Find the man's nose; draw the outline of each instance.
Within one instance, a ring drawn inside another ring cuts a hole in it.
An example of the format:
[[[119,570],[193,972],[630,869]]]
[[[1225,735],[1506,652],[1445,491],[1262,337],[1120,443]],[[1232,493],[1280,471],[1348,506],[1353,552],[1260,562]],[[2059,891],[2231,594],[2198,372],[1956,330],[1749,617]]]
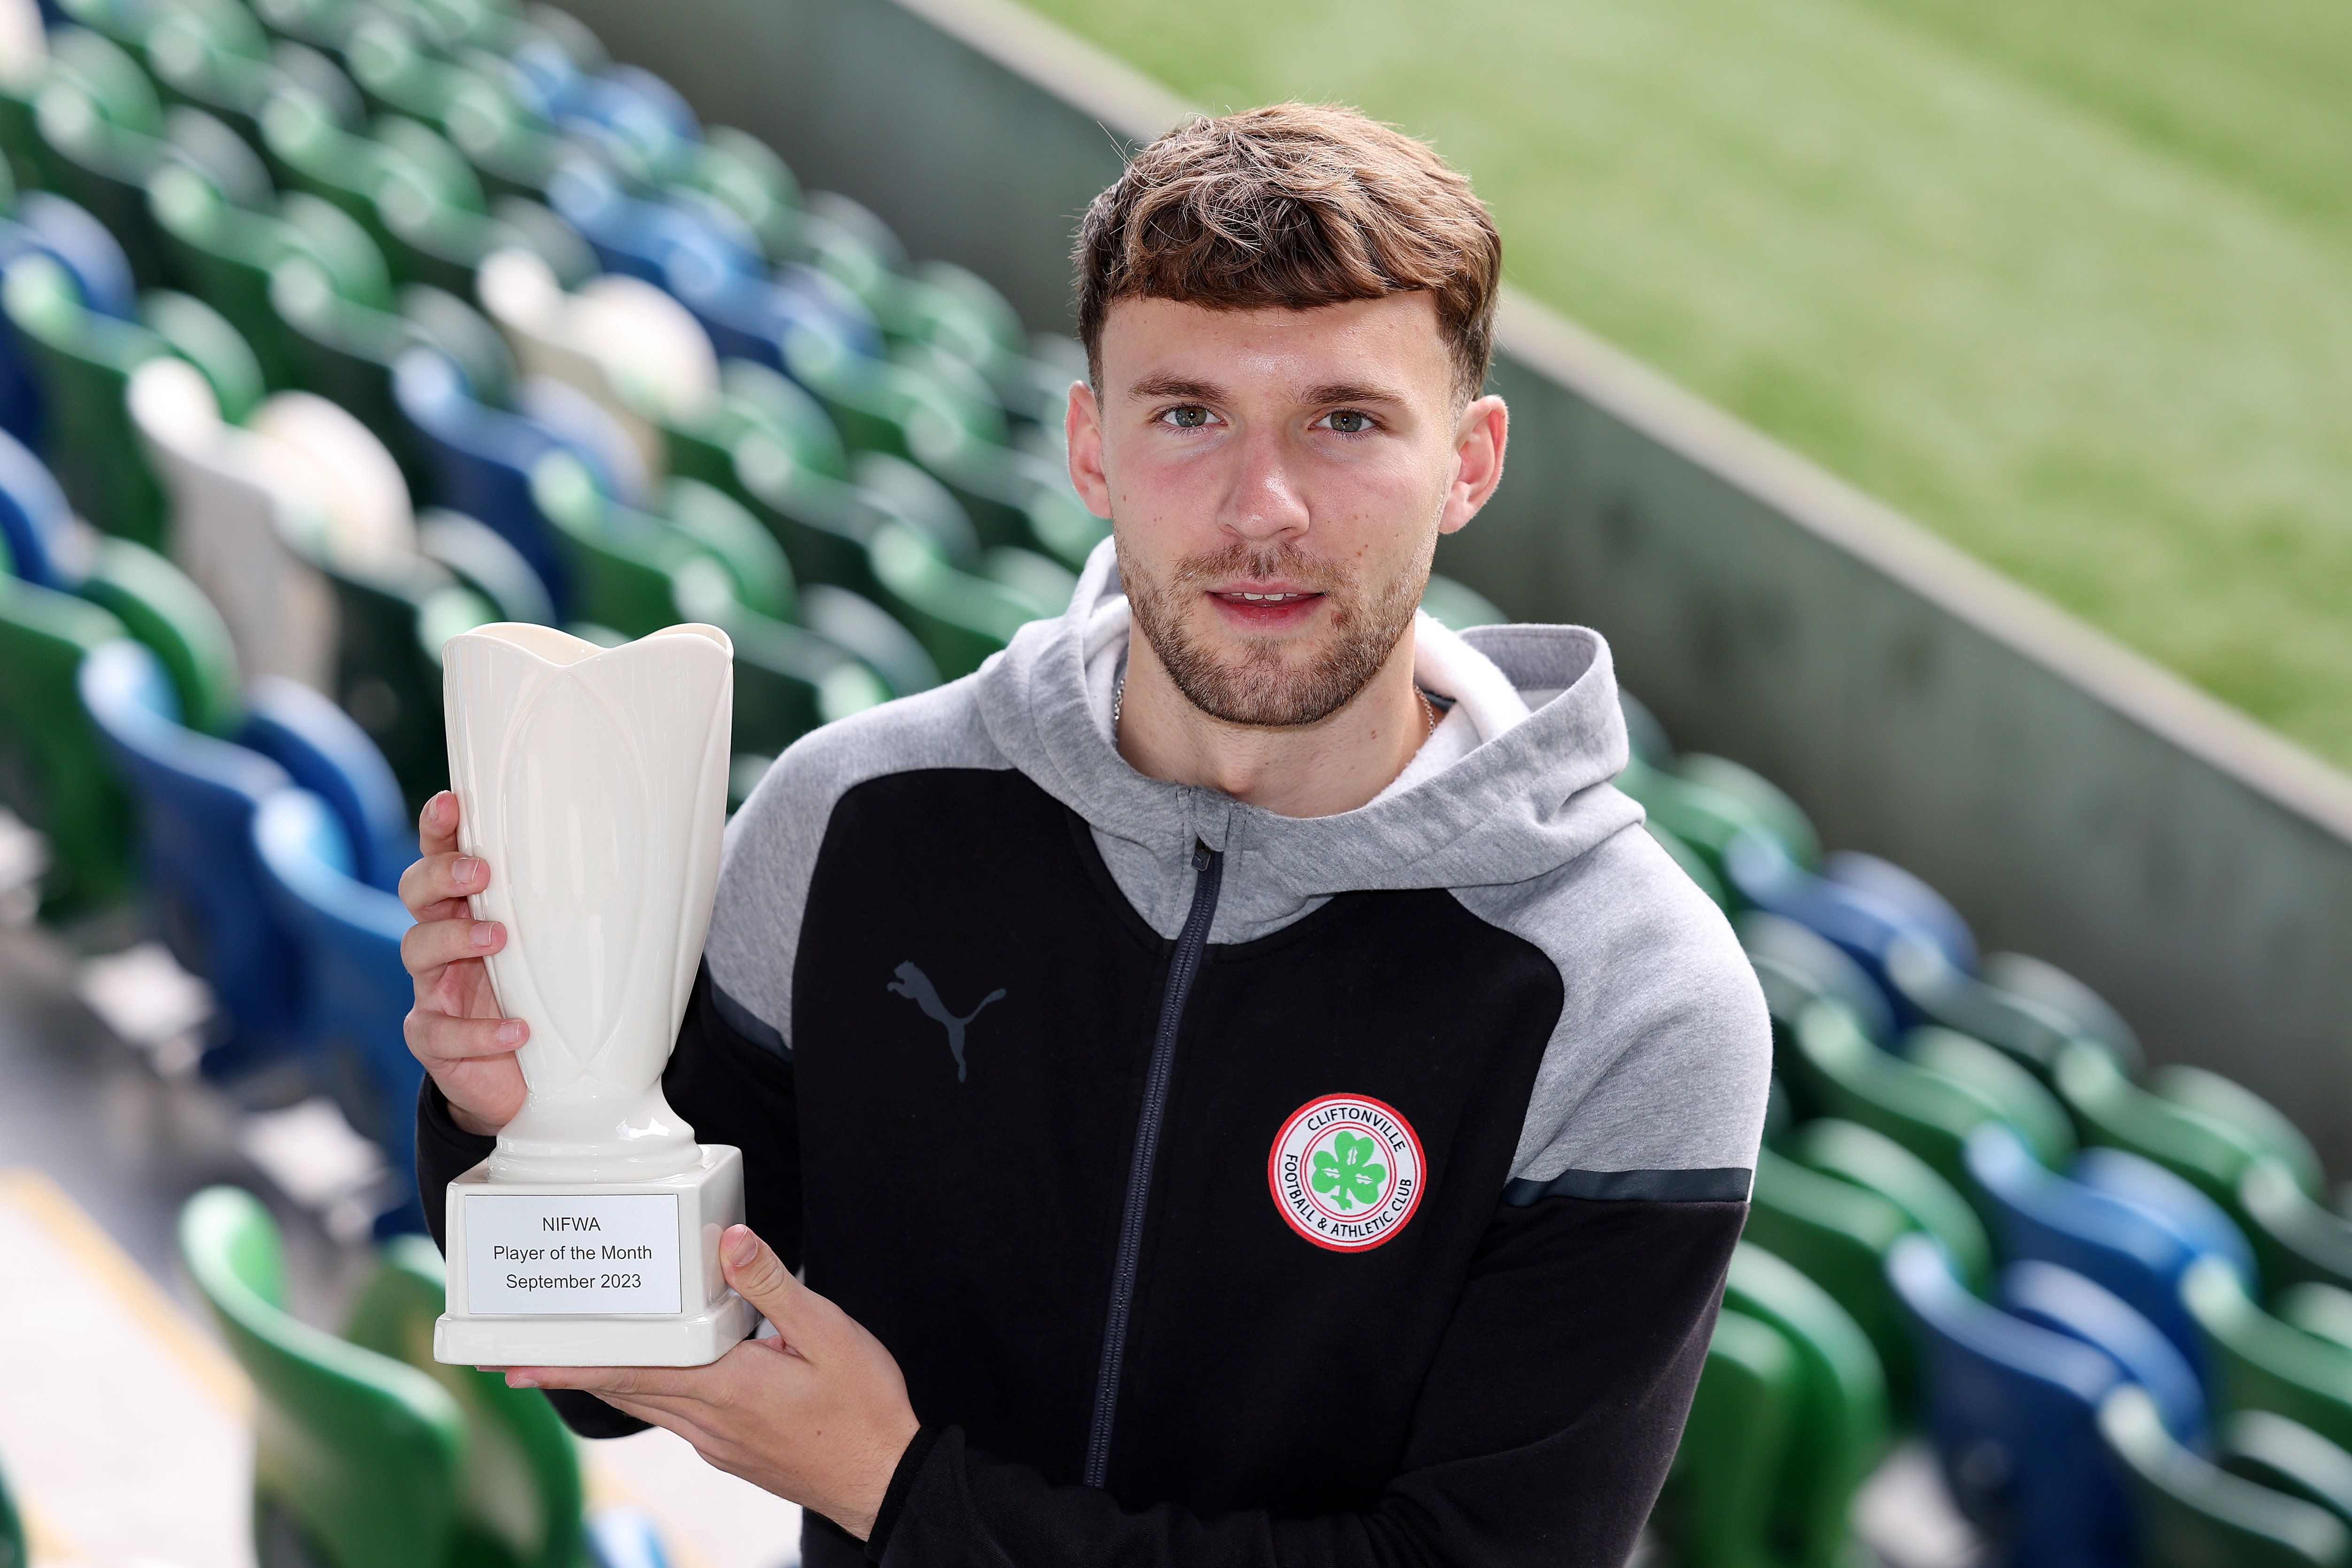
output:
[[[1306,533],[1310,522],[1309,510],[1288,461],[1288,455],[1277,431],[1253,431],[1242,445],[1241,467],[1228,498],[1224,525],[1241,537],[1255,542],[1291,538]]]

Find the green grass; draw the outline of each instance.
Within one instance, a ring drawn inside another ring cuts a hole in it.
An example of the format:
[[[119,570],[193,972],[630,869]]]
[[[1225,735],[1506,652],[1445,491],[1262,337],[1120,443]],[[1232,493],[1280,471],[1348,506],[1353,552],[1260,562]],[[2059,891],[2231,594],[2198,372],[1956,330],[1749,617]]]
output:
[[[1194,0],[1182,6],[1031,0],[1040,9],[1213,109],[1292,97],[1349,101],[1425,137],[1471,174],[1497,215],[1514,282],[2119,637],[2342,764],[2352,764],[2352,9],[2315,0],[2113,0],[2102,6],[2017,0]]]

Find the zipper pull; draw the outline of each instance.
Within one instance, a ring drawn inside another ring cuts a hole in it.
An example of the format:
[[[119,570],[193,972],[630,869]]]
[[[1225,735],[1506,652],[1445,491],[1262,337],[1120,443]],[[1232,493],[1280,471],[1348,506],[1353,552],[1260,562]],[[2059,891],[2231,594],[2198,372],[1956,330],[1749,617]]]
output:
[[[1214,852],[1202,840],[1196,838],[1191,860],[1191,867],[1196,873],[1204,870]]]

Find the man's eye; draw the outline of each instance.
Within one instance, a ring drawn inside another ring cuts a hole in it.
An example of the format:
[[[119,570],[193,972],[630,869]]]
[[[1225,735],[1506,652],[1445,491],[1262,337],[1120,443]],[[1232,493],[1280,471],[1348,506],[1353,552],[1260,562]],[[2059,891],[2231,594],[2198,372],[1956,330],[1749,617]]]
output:
[[[1199,405],[1181,405],[1164,412],[1162,420],[1180,428],[1192,429],[1202,427],[1210,422],[1211,415],[1205,407]]]
[[[1373,427],[1373,423],[1370,416],[1359,410],[1344,409],[1332,412],[1325,416],[1324,423],[1337,433],[1351,435],[1361,433]]]

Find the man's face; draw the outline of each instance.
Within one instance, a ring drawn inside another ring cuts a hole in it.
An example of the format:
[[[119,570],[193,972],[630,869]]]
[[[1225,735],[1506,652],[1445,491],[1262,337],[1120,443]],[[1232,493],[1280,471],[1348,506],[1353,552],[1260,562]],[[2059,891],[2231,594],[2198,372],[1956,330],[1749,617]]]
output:
[[[1386,663],[1410,624],[1426,582],[1436,537],[1468,521],[1499,478],[1504,419],[1499,398],[1455,405],[1452,362],[1429,295],[1413,293],[1307,310],[1220,310],[1154,299],[1122,300],[1108,310],[1100,347],[1100,397],[1082,385],[1072,398],[1069,427],[1073,477],[1090,509],[1112,519],[1119,565],[1139,628],[1187,700],[1218,720],[1255,726],[1310,725],[1343,707]]]

